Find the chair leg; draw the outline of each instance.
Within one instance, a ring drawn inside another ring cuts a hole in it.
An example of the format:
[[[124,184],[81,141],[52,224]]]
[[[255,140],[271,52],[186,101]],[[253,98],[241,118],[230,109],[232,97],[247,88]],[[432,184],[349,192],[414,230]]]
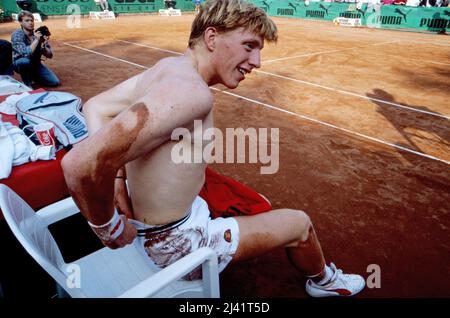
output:
[[[205,294],[204,296],[208,298],[220,298],[220,292],[219,277],[217,265],[217,259],[212,260],[208,260],[202,265],[203,287]]]
[[[71,298],[69,294],[57,283],[55,281],[56,287],[56,289],[58,298]]]

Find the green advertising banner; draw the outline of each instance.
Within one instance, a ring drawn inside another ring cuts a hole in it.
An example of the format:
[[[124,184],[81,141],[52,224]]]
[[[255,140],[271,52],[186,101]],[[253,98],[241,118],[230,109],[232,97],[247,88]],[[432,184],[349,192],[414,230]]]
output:
[[[363,26],[375,28],[389,28],[393,29],[404,28],[428,31],[438,31],[443,29],[450,30],[450,8],[432,7],[413,7],[393,5],[377,5],[365,4],[358,6],[354,3],[308,2],[293,0],[253,0],[252,2],[263,9],[271,16],[290,17],[305,19],[322,20],[326,20],[331,21],[338,17],[353,18],[360,18]]]
[[[365,4],[358,6],[354,3],[311,2],[307,3],[299,0],[250,0],[265,10],[269,15],[274,16],[331,21],[338,17],[353,18],[360,18],[363,26],[374,28],[390,28],[395,29],[404,28],[435,32],[444,29],[450,32],[450,8],[418,7],[412,7],[392,5],[379,5]],[[33,0],[32,11],[39,12],[42,16],[76,14],[87,14],[91,11],[100,11],[100,7],[92,0]],[[109,6],[115,13],[137,13],[156,12],[164,7],[164,0],[108,0]],[[9,16],[13,13],[17,13],[21,10],[17,5],[15,0],[0,0],[0,7],[5,11],[3,16]],[[192,0],[176,0],[176,8],[186,11],[193,11],[195,6]]]
[[[95,0],[32,0],[33,4],[31,10],[39,13],[43,16],[55,15],[80,14],[87,14],[91,11],[101,11],[100,6],[93,1]],[[156,12],[160,9],[165,9],[164,0],[108,0],[109,8],[116,13],[137,13]],[[1,6],[5,12],[5,16],[9,16],[13,13],[17,13],[21,10],[17,5],[15,0],[1,0]],[[176,8],[185,11],[194,11],[195,6],[192,0],[176,0]]]
[[[98,7],[93,0],[33,0],[32,3],[31,10],[34,14],[36,12],[41,14],[41,16],[56,15],[60,15],[73,14],[76,9],[76,13],[83,14],[88,14],[90,11],[97,10]],[[15,0],[3,0],[3,4],[5,12],[9,16],[13,13],[19,13],[22,9],[17,5]]]
[[[195,9],[195,5],[193,1],[191,0],[176,0],[176,9],[180,9],[182,11],[194,11]]]
[[[163,0],[108,0],[112,9],[116,13],[132,13],[155,12],[160,9],[164,9],[165,5]],[[182,11],[194,11],[195,6],[191,0],[176,0],[176,9],[180,9]]]
[[[11,13],[15,13],[19,11],[20,10],[15,1],[13,0],[0,0],[0,6],[4,12],[3,15],[6,17],[11,16]]]
[[[164,4],[162,0],[108,0],[111,10],[117,13],[137,13],[154,12],[164,7]]]

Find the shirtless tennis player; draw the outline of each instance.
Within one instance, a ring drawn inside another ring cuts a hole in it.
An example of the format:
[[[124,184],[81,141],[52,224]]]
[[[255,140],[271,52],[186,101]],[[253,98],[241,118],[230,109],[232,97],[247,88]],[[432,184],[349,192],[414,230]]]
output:
[[[202,120],[203,130],[212,127],[213,96],[208,86],[220,83],[231,89],[236,88],[254,68],[260,68],[260,54],[265,42],[277,41],[277,27],[261,8],[240,0],[209,0],[204,2],[193,23],[187,50],[182,56],[162,59],[151,68],[92,98],[84,106],[90,136],[75,147],[64,158],[62,164],[67,184],[76,203],[94,231],[107,247],[119,248],[133,242],[139,233],[145,233],[139,237],[146,252],[158,266],[164,267],[199,247],[208,246],[218,252],[219,270],[223,270],[228,263],[256,257],[279,247],[285,247],[292,264],[307,277],[306,292],[315,297],[355,295],[365,287],[364,279],[358,275],[344,274],[332,264],[327,266],[310,218],[304,212],[290,209],[279,209],[256,215],[210,219],[208,206],[198,195],[203,184],[206,163],[174,163],[171,159],[171,148],[177,141],[171,140],[172,131],[179,126],[193,130],[195,120]],[[124,178],[125,171],[134,215],[132,221],[118,215],[115,204],[130,215],[126,202]]]

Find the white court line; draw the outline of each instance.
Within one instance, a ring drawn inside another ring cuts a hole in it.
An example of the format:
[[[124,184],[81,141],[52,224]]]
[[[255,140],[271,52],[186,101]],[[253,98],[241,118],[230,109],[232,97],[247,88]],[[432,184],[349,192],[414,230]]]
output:
[[[272,105],[261,102],[239,95],[227,91],[223,91],[216,88],[212,87],[213,90],[235,97],[240,98],[265,107],[274,110],[289,114],[306,120],[326,126],[332,128],[345,132],[351,135],[355,135],[372,141],[378,143],[392,147],[406,152],[437,161],[450,165],[450,161],[448,161],[423,153],[416,151],[406,147],[401,146],[391,143],[372,137],[340,127],[312,118],[289,111]],[[149,69],[148,67],[125,60],[121,59],[102,53],[68,44],[69,43],[63,43],[63,44],[82,50],[95,54],[97,54],[115,60],[142,68]]]
[[[332,128],[342,131],[349,134],[354,135],[385,145],[396,148],[400,150],[431,159],[442,162],[446,164],[450,165],[450,161],[448,161],[420,152],[413,150],[409,148],[390,143],[380,139],[376,138],[360,133],[344,128],[325,122],[303,115],[298,114],[275,106],[258,101],[248,98],[226,91],[220,91],[223,93],[252,102],[259,105],[291,115],[326,126]]]
[[[177,54],[179,55],[183,53],[181,53],[169,50],[159,48],[146,45],[134,42],[131,42],[123,40],[117,39],[113,39],[113,41],[121,42],[129,44],[133,44],[133,45],[145,47],[160,51],[168,53]],[[68,45],[72,45],[78,43],[82,43],[92,41],[96,41],[98,40],[94,40],[90,39],[92,40],[83,40],[77,41],[65,42],[64,44]]]
[[[291,57],[287,57],[276,59],[263,61],[262,64],[271,63],[276,61],[280,61],[290,59],[311,56],[321,54],[333,53],[350,50],[358,48],[363,48],[371,45],[366,45],[366,46],[353,47],[351,48],[335,50],[318,52],[314,53],[308,53],[300,55],[293,56]],[[379,54],[371,52],[367,54],[384,57],[390,57],[403,60],[409,60],[416,61],[424,63],[430,63],[439,65],[450,66],[450,63],[436,62],[436,61],[420,59],[408,58],[390,54]],[[377,45],[390,43],[401,42],[399,41],[392,41],[388,42],[384,42],[373,44],[372,45]],[[367,56],[361,55],[357,58],[368,58]]]
[[[79,40],[75,41],[65,42],[65,44],[74,44],[87,42],[100,41],[106,41],[103,39],[87,39],[83,40]]]
[[[281,61],[303,57],[316,55],[323,54],[333,53],[345,51],[352,50],[365,47],[378,45],[394,43],[399,42],[397,41],[390,41],[386,42],[382,42],[360,46],[353,47],[349,48],[332,50],[326,51],[317,52],[309,53],[298,55],[269,60],[263,61],[262,60],[262,64],[265,64],[274,62]]]
[[[278,59],[263,61],[263,64],[284,59],[300,57],[315,55],[317,54],[330,53],[348,50],[351,49],[362,48],[366,46],[361,46],[358,47],[336,50],[319,52],[315,53],[309,53],[286,58],[282,58]],[[143,47],[151,48],[155,50],[179,55],[183,53],[163,49],[143,44],[139,43],[116,39],[115,41],[126,43]],[[406,58],[400,57],[396,55],[387,55],[375,54],[372,52],[370,54],[381,56],[388,56],[400,59],[417,61],[431,63],[435,64],[440,65],[450,66],[450,63],[435,62],[435,61],[419,59],[410,58]],[[67,42],[65,43],[70,44],[82,43],[86,42],[99,41],[96,39],[92,39],[88,40],[83,40]],[[399,42],[400,40],[384,42],[373,44],[369,45],[379,45],[383,44]]]
[[[330,87],[322,85],[293,78],[264,71],[258,70],[253,70],[253,72],[259,73],[280,78],[287,80],[293,81],[299,83],[308,85],[332,91],[342,94],[362,98],[368,100],[374,101],[403,109],[407,109],[412,111],[434,116],[447,119],[450,119],[450,116],[443,115],[436,113],[418,109],[387,101],[358,94],[343,90],[337,89]],[[147,47],[155,50],[167,52],[167,50],[161,49],[156,47],[150,46],[143,44],[131,42],[127,42],[127,43],[144,47]],[[170,51],[172,53],[180,55],[183,53]]]
[[[65,45],[79,49],[85,51],[103,56],[109,58],[122,62],[130,64],[140,68],[148,69],[148,67],[143,66],[139,64],[138,64],[128,61],[115,57],[105,54],[99,52],[84,48],[74,45],[67,43],[62,43]]]
[[[411,111],[422,113],[446,119],[450,119],[450,116],[443,115],[436,113],[414,108],[412,107],[406,106],[392,102],[387,101],[380,99],[370,97],[347,91],[334,88],[318,84],[297,79],[277,74],[269,72],[258,70],[253,70],[255,72],[288,80],[317,87],[328,90],[336,92],[341,94],[348,95],[365,99],[389,105],[400,108],[407,109]]]
[[[174,54],[179,54],[177,55],[183,54],[178,52],[173,51],[150,46],[138,43],[126,41],[124,40],[115,40],[117,41],[129,44],[131,44],[139,46],[151,48],[155,50],[166,52]]]

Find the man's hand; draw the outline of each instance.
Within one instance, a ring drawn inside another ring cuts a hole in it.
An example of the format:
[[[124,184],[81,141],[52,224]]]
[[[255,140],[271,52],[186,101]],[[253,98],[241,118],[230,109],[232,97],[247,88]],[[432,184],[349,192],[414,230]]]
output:
[[[48,44],[49,40],[50,37],[48,36],[44,36],[46,35],[42,36],[42,40],[44,44],[44,46]]]
[[[134,240],[137,236],[137,231],[135,227],[127,222],[127,218],[125,216],[121,216],[122,219],[125,225],[122,234],[120,235],[114,240],[110,242],[103,242],[104,245],[112,249],[115,249],[123,247],[129,244],[132,244]]]
[[[119,214],[123,214],[128,218],[134,219],[134,215],[131,200],[128,194],[125,179],[121,178],[116,178],[115,180],[114,191],[114,204]]]
[[[41,38],[41,40],[42,46],[41,46],[44,51],[43,50],[43,55],[48,58],[52,58],[53,56],[53,54],[49,44],[49,40],[50,36],[43,35]]]
[[[39,41],[41,41],[42,35],[40,31],[35,31],[34,34],[35,38]]]
[[[96,225],[88,221],[91,228],[104,245],[112,249],[123,247],[133,242],[137,235],[137,231],[135,227],[127,222],[127,218],[123,215],[119,215],[117,211],[114,211],[111,219],[106,223],[102,225]]]

